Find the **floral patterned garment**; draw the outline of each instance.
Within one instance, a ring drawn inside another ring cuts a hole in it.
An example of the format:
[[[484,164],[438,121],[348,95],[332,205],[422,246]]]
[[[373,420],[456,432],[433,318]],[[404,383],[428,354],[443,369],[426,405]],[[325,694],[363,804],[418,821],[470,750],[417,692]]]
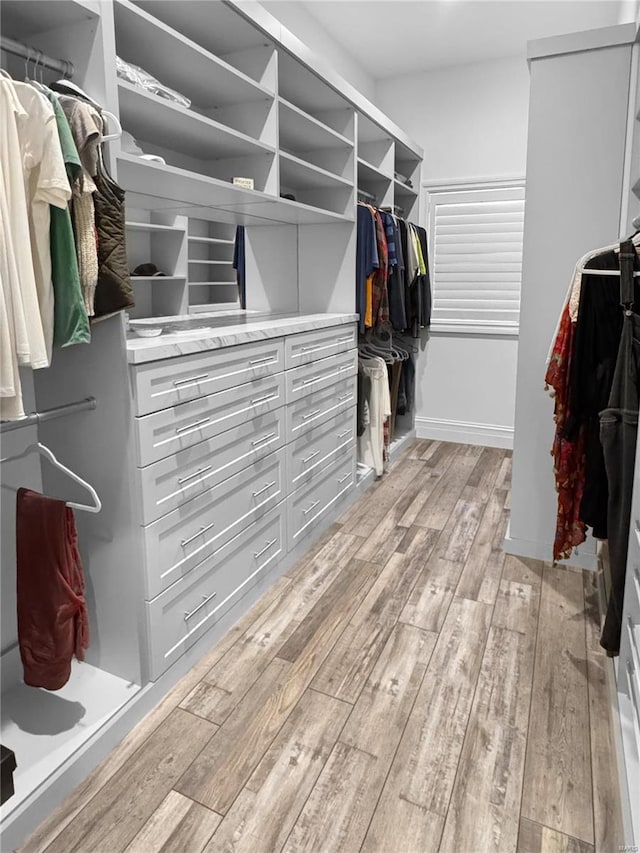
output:
[[[569,557],[573,548],[586,540],[586,526],[580,518],[580,509],[585,483],[585,436],[584,427],[580,427],[576,441],[567,440],[564,433],[569,414],[570,387],[569,382],[575,327],[571,317],[569,303],[564,308],[545,378],[546,387],[554,398],[554,419],[556,426],[555,436],[551,454],[554,460],[554,472],[558,497],[558,507],[553,554],[554,560],[565,559]]]

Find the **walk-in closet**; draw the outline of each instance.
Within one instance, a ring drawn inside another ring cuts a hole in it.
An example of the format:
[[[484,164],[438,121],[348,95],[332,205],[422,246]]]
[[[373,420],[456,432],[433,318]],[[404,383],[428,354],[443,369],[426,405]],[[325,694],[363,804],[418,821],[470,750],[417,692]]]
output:
[[[640,4],[636,0],[357,2],[350,0],[0,0],[0,741],[2,853],[128,853],[241,851],[331,853],[611,853],[640,846],[640,454],[636,453],[640,380]]]

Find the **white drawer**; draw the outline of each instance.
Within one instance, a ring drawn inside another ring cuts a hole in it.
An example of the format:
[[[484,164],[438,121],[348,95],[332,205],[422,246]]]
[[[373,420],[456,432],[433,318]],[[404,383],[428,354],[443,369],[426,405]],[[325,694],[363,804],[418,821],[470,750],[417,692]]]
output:
[[[303,397],[307,397],[315,392],[331,386],[340,386],[345,379],[357,375],[357,349],[353,349],[286,371],[286,403],[290,404]]]
[[[354,487],[356,479],[356,455],[353,449],[348,449],[346,453],[325,469],[317,472],[310,483],[303,486],[287,498],[288,532],[288,550],[292,550],[307,535],[322,522],[321,517]]]
[[[211,555],[191,572],[146,604],[150,657],[150,678],[155,680],[210,628],[251,588],[265,570],[274,566],[285,552],[286,537],[284,504],[281,504]]]
[[[287,336],[285,340],[285,368],[289,369],[339,352],[357,347],[357,325],[353,323]]]
[[[283,371],[284,367],[284,346],[282,338],[267,341],[234,346],[131,367],[135,398],[135,410],[138,415],[146,414],[245,383],[251,380]]]
[[[332,386],[297,400],[286,407],[287,441],[290,442],[319,424],[323,423],[339,413],[354,406],[357,398],[356,377],[351,375],[338,386]]]
[[[282,406],[284,402],[284,373],[270,376],[136,419],[138,460],[140,466],[145,466],[274,410]]]
[[[349,448],[354,448],[356,441],[356,408],[352,407],[326,422],[315,427],[301,437],[287,446],[287,476],[288,492],[290,493],[304,484],[310,482],[316,472],[325,468],[338,456]]]
[[[194,498],[152,524],[142,528],[145,542],[146,582],[146,598],[151,599],[170,585],[191,571],[194,567],[281,501],[286,493],[285,468],[285,451],[282,449],[258,461],[255,465],[236,474],[204,494]]]
[[[251,465],[284,445],[285,422],[284,409],[281,408],[256,418],[206,441],[201,442],[144,468],[139,469],[140,483],[140,503],[142,510],[142,524],[149,524],[187,501],[206,491],[246,467]]]

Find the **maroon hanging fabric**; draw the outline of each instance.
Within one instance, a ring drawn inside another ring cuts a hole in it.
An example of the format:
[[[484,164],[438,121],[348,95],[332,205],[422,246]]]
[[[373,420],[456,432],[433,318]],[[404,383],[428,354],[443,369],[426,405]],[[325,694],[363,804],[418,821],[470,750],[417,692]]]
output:
[[[24,670],[24,683],[30,686],[56,690],[62,688],[70,677],[72,657],[84,660],[84,650],[89,646],[89,631],[84,589],[84,574],[77,546],[77,535],[73,513],[63,502],[26,489],[19,489],[17,495],[16,529],[17,543],[17,602],[19,647]]]

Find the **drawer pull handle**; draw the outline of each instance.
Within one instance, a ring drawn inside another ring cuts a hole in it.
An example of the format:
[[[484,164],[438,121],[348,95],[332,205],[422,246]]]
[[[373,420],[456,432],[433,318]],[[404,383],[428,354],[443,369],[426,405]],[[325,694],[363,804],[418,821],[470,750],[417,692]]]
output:
[[[309,461],[316,457],[319,453],[321,451],[317,450],[301,460],[305,464]]]
[[[276,485],[276,481],[272,481],[272,482],[266,484],[259,490],[252,493],[254,498],[260,495],[269,489],[273,486]]]
[[[307,509],[302,509],[302,514],[306,516],[309,512],[310,512],[319,504],[319,500],[315,500]]]
[[[350,333],[350,335],[342,337],[337,339],[337,342],[341,343],[344,342],[348,342],[354,339],[354,335]]]
[[[353,365],[350,364],[348,365],[341,366],[339,369],[339,373],[340,372],[351,369]]]
[[[206,466],[189,475],[181,478],[180,477],[177,481],[179,485],[189,481],[212,469],[212,466]]]
[[[202,602],[198,605],[191,611],[185,611],[184,616],[184,621],[187,621],[201,609],[210,601],[215,597],[216,597],[217,593],[215,592],[207,596],[203,596]]]
[[[301,384],[304,386],[312,383],[322,378],[323,377],[316,376],[306,379],[304,379]]]
[[[306,420],[310,418],[314,417],[320,413],[320,410],[315,410],[305,415],[302,416],[302,420]]]
[[[304,346],[300,348],[301,353],[312,352],[322,349],[322,347],[320,346]]]
[[[273,432],[259,439],[255,440],[251,442],[252,446],[257,446],[267,441],[276,436],[276,432]]]
[[[202,419],[186,426],[176,428],[176,433],[184,432],[195,428],[205,424],[211,421],[210,417]]]
[[[184,379],[176,380],[173,382],[174,386],[178,386],[189,383],[194,383],[204,379],[208,378],[209,374],[207,373],[202,374]]]
[[[343,401],[352,397],[352,395],[351,393],[347,393],[338,397],[338,401]]]
[[[201,527],[199,531],[190,537],[184,540],[181,540],[181,546],[184,547],[214,527],[216,525],[213,523],[209,524],[209,525]]]
[[[270,362],[275,362],[275,358],[274,357],[270,355],[270,356],[264,358],[252,360],[250,361],[250,365],[255,365],[264,364]]]
[[[277,394],[269,394],[262,397],[257,398],[250,401],[252,405],[256,405],[265,401],[272,400],[277,398]]]
[[[352,429],[347,429],[349,430],[344,431],[341,433],[339,433],[337,437],[340,439],[341,439],[351,434],[352,433]]]
[[[338,479],[338,483],[341,484],[351,476],[351,472],[347,472],[344,476]]]
[[[258,552],[254,552],[254,558],[258,559],[260,557],[275,544],[278,542],[277,538],[268,542],[263,549]]]

